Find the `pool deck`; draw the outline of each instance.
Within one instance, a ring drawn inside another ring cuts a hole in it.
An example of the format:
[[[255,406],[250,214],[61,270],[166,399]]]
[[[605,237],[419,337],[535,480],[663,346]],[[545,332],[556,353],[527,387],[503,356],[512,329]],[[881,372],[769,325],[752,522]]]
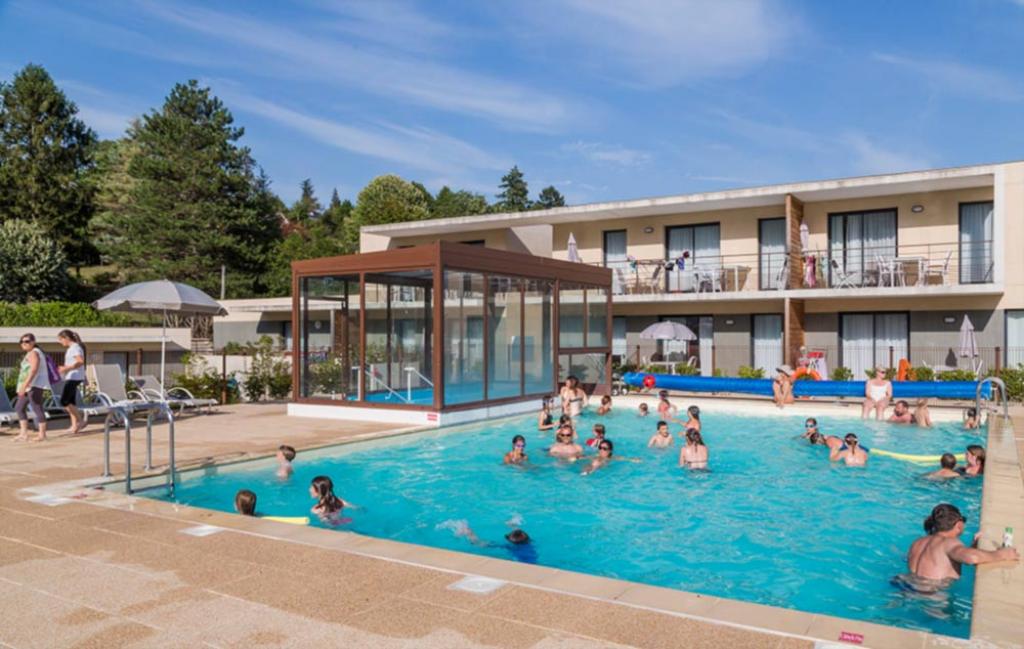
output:
[[[978,568],[972,642],[891,627],[723,599],[328,530],[243,517],[83,487],[97,482],[102,464],[102,434],[71,437],[58,428],[46,444],[13,444],[0,434],[0,568],[0,647],[258,647],[505,647],[551,649],[598,647],[807,647],[836,645],[844,633],[870,647],[1020,646],[1024,639],[1024,565]],[[177,426],[177,453],[181,469],[271,454],[282,441],[304,449],[396,433],[392,425],[286,417],[283,404],[222,407],[216,415],[184,417]],[[1006,524],[1024,535],[1024,483],[1020,464],[1024,446],[1024,409],[1017,409],[1014,426],[991,425],[981,527],[986,540],[999,539]],[[483,595],[450,588],[468,575],[490,576],[496,589]],[[155,428],[154,460],[158,465],[166,458],[165,426]],[[122,473],[123,433],[117,431],[112,442],[115,475]],[[144,431],[133,433],[135,466],[144,454]]]

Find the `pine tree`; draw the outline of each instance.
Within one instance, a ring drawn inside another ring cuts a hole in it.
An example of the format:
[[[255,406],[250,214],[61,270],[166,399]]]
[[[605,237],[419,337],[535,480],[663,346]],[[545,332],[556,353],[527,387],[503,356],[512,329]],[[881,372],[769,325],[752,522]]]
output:
[[[562,194],[553,186],[549,186],[541,190],[538,196],[538,200],[532,205],[532,209],[547,209],[565,206],[565,200]]]
[[[72,265],[78,266],[95,260],[95,250],[88,244],[87,229],[93,213],[93,189],[86,176],[91,166],[95,135],[84,122],[76,117],[78,109],[56,85],[43,67],[29,64],[16,74],[11,84],[0,84],[0,222],[10,219],[19,219],[34,223],[43,233],[59,242],[67,254]]]
[[[109,243],[105,251],[129,281],[163,278],[186,282],[212,293],[219,288],[221,264],[228,266],[229,291],[238,297],[263,291],[263,276],[272,262],[275,245],[280,236],[276,198],[269,190],[269,183],[253,161],[249,149],[238,144],[245,130],[235,126],[233,117],[221,101],[195,81],[175,85],[160,110],[154,110],[129,129],[129,138],[137,150],[127,168],[133,183],[129,203],[122,212],[111,217],[111,226],[123,236]]]
[[[483,214],[487,212],[489,208],[486,198],[482,195],[463,190],[454,191],[445,185],[438,193],[433,205],[431,218],[444,218],[462,216]]]
[[[310,179],[307,178],[301,182],[301,196],[292,206],[289,211],[289,218],[293,223],[300,224],[319,218],[322,212],[322,207],[316,197],[313,185]]]
[[[501,180],[499,187],[502,191],[497,195],[498,201],[495,205],[496,210],[512,212],[517,211],[526,211],[531,207],[528,195],[528,186],[518,166],[514,166]]]
[[[348,200],[342,201],[339,196],[337,189],[334,189],[332,195],[329,205],[323,214],[322,220],[327,229],[332,233],[340,233],[343,228],[345,220],[349,217],[353,209],[352,203]]]

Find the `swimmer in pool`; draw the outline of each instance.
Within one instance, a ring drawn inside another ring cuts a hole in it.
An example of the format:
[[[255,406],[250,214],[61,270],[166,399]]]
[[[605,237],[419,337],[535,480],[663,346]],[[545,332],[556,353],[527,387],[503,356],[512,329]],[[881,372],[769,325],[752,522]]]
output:
[[[921,398],[916,401],[916,408],[913,415],[914,422],[920,427],[932,427],[932,421],[928,405],[928,399]]]
[[[709,454],[707,446],[704,443],[700,432],[695,429],[691,428],[686,431],[686,445],[681,449],[679,459],[679,466],[683,468],[692,469],[708,469]]]
[[[296,452],[293,446],[286,445],[280,445],[276,456],[278,463],[278,468],[276,472],[277,477],[283,479],[289,478],[292,474],[294,469],[292,463],[296,456]]]
[[[669,401],[667,390],[662,390],[658,392],[659,400],[657,411],[659,415],[662,419],[669,419],[677,413],[678,409]]]
[[[809,438],[816,433],[820,433],[818,426],[817,420],[812,417],[805,420],[805,430],[802,435],[803,438]]]
[[[558,430],[556,437],[556,443],[549,448],[548,452],[550,456],[568,460],[575,461],[584,454],[581,446],[573,442],[572,432],[568,427],[564,427]]]
[[[638,416],[645,417],[649,415],[649,410],[648,406],[646,402],[641,402],[638,407]]]
[[[597,414],[604,415],[610,412],[612,408],[612,398],[608,395],[603,395],[601,399],[600,405],[597,411]]]
[[[557,426],[555,429],[556,433],[564,428],[568,428],[571,432],[572,438],[574,441],[578,436],[576,430],[575,420],[568,415],[561,415]]]
[[[650,437],[648,444],[648,448],[666,448],[672,445],[674,441],[669,431],[668,423],[663,420],[657,422],[657,429],[655,434]]]
[[[517,465],[521,465],[527,462],[528,458],[525,451],[526,441],[523,435],[515,435],[512,441],[512,449],[504,455],[503,464]]]
[[[852,433],[848,433],[844,438],[844,442],[842,446],[837,449],[832,450],[829,457],[830,461],[842,461],[848,466],[865,466],[868,459],[867,449],[859,446],[859,441],[856,435]]]
[[[693,428],[700,432],[701,430],[700,411],[699,407],[695,405],[692,405],[687,408],[688,421],[683,425],[685,429]]]
[[[538,416],[538,431],[547,431],[555,428],[551,411],[551,398],[544,398],[542,401],[542,408]]]
[[[821,445],[826,446],[830,452],[837,451],[842,447],[843,443],[841,439],[836,436],[830,435],[824,435],[819,432],[814,432],[807,438],[812,446]]]
[[[246,489],[241,489],[236,494],[234,503],[236,512],[245,516],[256,516],[256,509],[257,497],[255,493]]]
[[[960,478],[961,474],[956,471],[956,467],[957,461],[955,456],[950,453],[944,453],[940,459],[940,469],[927,474],[926,478],[932,480],[943,480],[953,478]]]
[[[332,480],[326,476],[317,476],[312,479],[309,492],[311,497],[316,500],[316,504],[311,508],[311,512],[324,520],[340,522],[342,510],[346,507],[354,507],[351,503],[347,502],[335,495]]]
[[[965,458],[966,466],[963,470],[962,475],[970,477],[980,476],[984,474],[984,467],[986,459],[985,447],[977,445],[970,445],[966,447]]]
[[[577,377],[571,375],[567,377],[563,388],[560,393],[563,414],[567,414],[571,417],[578,417],[587,405],[587,396],[585,392],[581,387]]]
[[[904,400],[899,400],[894,405],[893,414],[886,420],[890,423],[907,424],[912,424],[916,423],[914,416],[910,411],[908,402]]]
[[[592,429],[594,436],[586,441],[586,446],[597,449],[605,439],[606,428],[603,424],[598,423],[593,425],[593,429]]]
[[[914,541],[910,547],[907,557],[908,571],[917,578],[939,582],[958,579],[961,575],[962,564],[975,565],[1004,561],[1019,561],[1019,554],[1016,548],[1002,548],[992,551],[981,550],[976,547],[980,534],[976,536],[971,547],[964,546],[959,537],[964,533],[966,519],[956,507],[950,504],[943,503],[935,507],[924,523],[925,535]]]
[[[612,460],[614,444],[609,440],[603,439],[598,446],[598,455],[587,468],[583,470],[582,474],[587,475],[603,467]]]
[[[505,550],[511,559],[525,563],[535,564],[537,560],[537,553],[528,534],[523,530],[518,528],[514,529],[505,535],[506,543],[497,543],[481,540],[467,524],[462,524],[455,532],[455,536],[466,538],[471,543],[479,547],[490,548],[500,548]]]
[[[965,411],[965,415],[963,427],[968,430],[977,429],[980,427],[980,419],[976,408],[967,408]]]

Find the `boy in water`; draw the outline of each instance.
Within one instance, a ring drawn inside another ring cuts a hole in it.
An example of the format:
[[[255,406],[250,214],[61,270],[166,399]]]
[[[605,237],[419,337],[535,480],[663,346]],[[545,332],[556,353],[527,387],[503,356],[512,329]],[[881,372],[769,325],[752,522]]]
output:
[[[967,408],[965,412],[964,429],[970,430],[979,428],[980,424],[980,419],[977,410],[974,408]]]
[[[1011,547],[988,551],[977,549],[978,534],[971,547],[964,546],[959,537],[963,535],[966,519],[954,505],[944,503],[935,507],[930,516],[923,522],[926,535],[914,541],[908,552],[907,563],[909,572],[918,578],[938,582],[959,579],[961,572],[962,564],[976,565],[1000,561],[1019,561],[1019,554],[1016,548]]]
[[[525,563],[536,564],[537,560],[537,553],[528,534],[521,529],[517,528],[506,534],[505,539],[507,543],[497,543],[481,540],[467,524],[454,531],[456,536],[463,536],[470,542],[478,547],[493,548],[503,548],[510,556],[514,560]]]
[[[278,462],[278,468],[276,472],[277,477],[284,479],[289,478],[293,472],[292,462],[296,456],[296,451],[292,446],[286,445],[280,445],[276,455]]]
[[[638,407],[638,416],[645,417],[649,415],[649,410],[648,406],[646,402],[641,402]]]
[[[940,459],[940,469],[928,474],[926,477],[933,480],[941,480],[961,477],[961,474],[955,470],[957,462],[956,457],[950,453],[944,453]]]
[[[674,441],[669,431],[668,424],[666,421],[662,420],[657,422],[657,431],[649,440],[648,447],[661,448],[666,448],[672,445]]]
[[[237,492],[235,498],[235,509],[237,513],[246,516],[255,516],[257,497],[255,493],[246,489],[242,489]]]

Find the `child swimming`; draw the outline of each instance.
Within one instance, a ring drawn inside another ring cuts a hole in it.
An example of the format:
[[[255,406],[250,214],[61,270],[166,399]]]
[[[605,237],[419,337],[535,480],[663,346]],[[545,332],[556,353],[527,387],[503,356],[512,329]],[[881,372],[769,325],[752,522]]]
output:
[[[691,428],[686,430],[686,445],[680,450],[679,463],[680,468],[697,469],[708,469],[709,453],[707,446],[704,443],[700,431]]]
[[[309,494],[317,501],[310,511],[323,519],[333,522],[341,522],[340,515],[344,507],[352,505],[335,495],[332,480],[326,476],[317,476],[312,479]]]
[[[692,405],[687,408],[688,419],[684,426],[686,430],[691,428],[701,431],[700,412],[699,406]]]
[[[515,435],[512,441],[512,450],[506,453],[503,460],[504,464],[520,465],[525,463],[528,459],[525,449],[526,443],[524,436],[520,435]]]
[[[638,416],[645,417],[649,415],[649,410],[647,402],[641,402],[638,407]]]
[[[293,472],[293,467],[292,463],[296,455],[296,451],[292,446],[286,445],[280,445],[276,455],[278,463],[278,468],[276,472],[277,477],[284,479],[290,477]]]
[[[552,403],[550,398],[545,397],[542,401],[542,408],[538,416],[538,430],[543,431],[552,430],[555,426],[551,410]]]
[[[254,492],[243,488],[236,493],[234,504],[236,512],[245,516],[255,516],[257,497]]]
[[[942,480],[961,477],[960,473],[956,471],[956,467],[957,461],[955,456],[950,453],[944,453],[940,459],[940,469],[932,472],[926,475],[926,479],[937,480]]]
[[[608,395],[603,395],[601,399],[600,405],[597,411],[598,415],[604,415],[611,411],[612,407],[612,398]]]
[[[968,430],[977,429],[980,427],[980,419],[976,408],[966,408],[964,415],[964,422],[963,427]]]
[[[593,429],[592,429],[594,436],[586,441],[586,446],[589,447],[595,448],[599,447],[601,442],[605,440],[605,434],[606,430],[603,424],[598,423],[593,425]]]
[[[657,410],[660,417],[664,419],[668,419],[677,412],[678,409],[669,401],[667,390],[661,390],[658,395],[659,397],[659,401]]]

